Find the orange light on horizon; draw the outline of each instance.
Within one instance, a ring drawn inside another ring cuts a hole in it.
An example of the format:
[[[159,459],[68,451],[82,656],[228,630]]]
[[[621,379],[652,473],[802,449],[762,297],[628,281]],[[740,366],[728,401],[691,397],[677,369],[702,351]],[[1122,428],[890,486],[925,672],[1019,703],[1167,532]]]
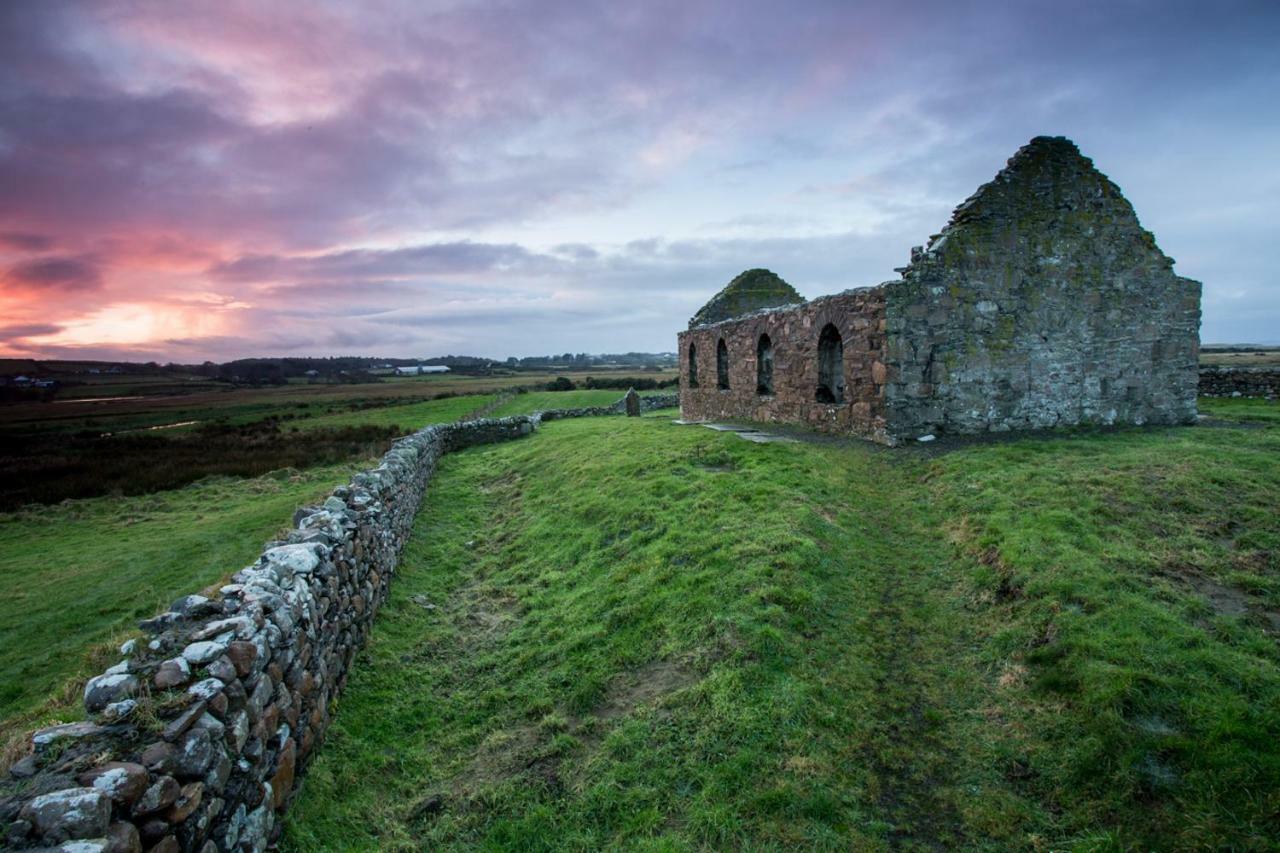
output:
[[[159,342],[169,339],[213,336],[224,333],[228,327],[228,319],[219,312],[201,308],[135,303],[122,303],[104,307],[84,317],[62,322],[60,331],[51,335],[32,338],[39,343],[54,346],[133,345]]]

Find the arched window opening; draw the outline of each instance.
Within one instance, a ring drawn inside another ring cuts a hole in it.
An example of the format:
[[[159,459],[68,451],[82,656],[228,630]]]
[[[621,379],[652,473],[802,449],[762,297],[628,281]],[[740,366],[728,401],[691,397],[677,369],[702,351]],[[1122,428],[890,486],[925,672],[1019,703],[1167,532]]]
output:
[[[690,343],[688,354],[688,371],[689,387],[694,388],[698,387],[696,347],[693,343]]]
[[[818,344],[818,383],[816,393],[816,401],[824,403],[843,403],[845,388],[843,365],[843,342],[840,334],[833,324],[827,324],[821,331]]]
[[[729,380],[728,349],[723,338],[718,341],[717,350],[717,387],[722,390],[729,390]]]
[[[773,355],[771,341],[767,334],[762,334],[758,342],[756,356],[757,378],[757,394],[763,396],[773,395]]]

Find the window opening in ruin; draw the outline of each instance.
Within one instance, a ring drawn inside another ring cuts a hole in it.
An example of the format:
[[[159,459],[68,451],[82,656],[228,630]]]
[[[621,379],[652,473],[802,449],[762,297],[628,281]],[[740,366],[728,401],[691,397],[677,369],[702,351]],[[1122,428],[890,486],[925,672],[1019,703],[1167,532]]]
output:
[[[816,393],[816,401],[824,403],[842,403],[844,399],[845,385],[843,367],[843,342],[840,334],[833,324],[827,324],[821,331],[818,346],[818,383]]]
[[[756,357],[757,375],[757,394],[763,396],[773,395],[773,355],[771,341],[767,334],[762,334],[758,341]]]
[[[695,345],[691,343],[688,352],[688,365],[689,387],[694,388],[698,387],[696,349]]]
[[[722,390],[728,390],[730,386],[729,381],[728,356],[727,346],[723,338],[718,341],[717,352],[717,387]]]

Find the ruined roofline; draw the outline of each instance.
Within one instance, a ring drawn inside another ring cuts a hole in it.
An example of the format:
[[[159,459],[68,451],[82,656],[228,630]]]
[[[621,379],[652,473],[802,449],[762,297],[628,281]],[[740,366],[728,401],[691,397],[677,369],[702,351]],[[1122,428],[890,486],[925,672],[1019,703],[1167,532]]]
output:
[[[745,270],[737,275],[693,315],[688,324],[688,328],[720,321],[764,308],[771,308],[804,301],[803,296],[777,274],[766,268],[755,267]]]
[[[937,233],[931,235],[925,245],[912,247],[909,264],[895,269],[905,281],[921,265],[937,261],[940,253],[951,237],[965,231],[969,226],[982,218],[985,204],[998,194],[1002,187],[1023,180],[1023,173],[1047,161],[1056,161],[1063,164],[1070,163],[1083,168],[1086,173],[1096,176],[1101,191],[1119,200],[1142,232],[1148,244],[1165,262],[1171,270],[1175,261],[1161,250],[1150,231],[1142,227],[1136,212],[1118,185],[1096,167],[1092,159],[1084,155],[1073,141],[1065,136],[1035,136],[1011,155],[1004,167],[990,180],[980,185],[963,201],[955,207],[945,226]]]
[[[860,293],[869,292],[890,286],[896,282],[889,281],[878,284],[847,289],[836,293],[823,295],[810,300],[775,307],[759,309],[712,323],[706,323],[689,327],[686,331],[708,330],[766,316],[775,315],[801,310],[828,300]]]
[[[875,288],[892,288],[905,282],[921,269],[944,262],[941,251],[953,236],[958,237],[985,219],[1007,215],[1001,208],[1007,203],[1001,194],[1010,186],[1045,179],[1034,174],[1048,164],[1059,164],[1090,176],[1097,182],[1096,191],[1119,201],[1140,231],[1148,247],[1172,270],[1175,262],[1159,248],[1152,233],[1141,226],[1136,213],[1118,185],[1096,168],[1092,159],[1082,154],[1078,146],[1067,137],[1039,135],[1017,149],[992,179],[978,186],[967,198],[954,208],[947,224],[924,245],[910,248],[910,263],[894,269],[901,277],[867,287],[855,288],[805,301],[755,310],[713,322],[688,326],[689,330],[714,328],[720,325],[798,309],[825,299]]]

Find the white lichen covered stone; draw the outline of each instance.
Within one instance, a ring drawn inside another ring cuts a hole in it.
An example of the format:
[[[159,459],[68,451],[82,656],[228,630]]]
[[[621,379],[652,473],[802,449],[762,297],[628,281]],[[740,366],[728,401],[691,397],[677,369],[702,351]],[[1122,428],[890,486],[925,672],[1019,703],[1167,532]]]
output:
[[[90,679],[86,684],[84,691],[84,702],[86,709],[92,712],[100,711],[108,705],[131,697],[136,693],[139,683],[137,678],[127,673],[116,672],[104,674]]]
[[[52,792],[36,797],[23,808],[23,815],[46,840],[56,842],[71,839],[99,838],[104,835],[110,822],[111,810],[111,799],[103,792],[91,787],[77,787]]]
[[[190,664],[201,665],[212,661],[226,650],[227,644],[219,641],[202,641],[189,644],[184,648],[182,655]]]

